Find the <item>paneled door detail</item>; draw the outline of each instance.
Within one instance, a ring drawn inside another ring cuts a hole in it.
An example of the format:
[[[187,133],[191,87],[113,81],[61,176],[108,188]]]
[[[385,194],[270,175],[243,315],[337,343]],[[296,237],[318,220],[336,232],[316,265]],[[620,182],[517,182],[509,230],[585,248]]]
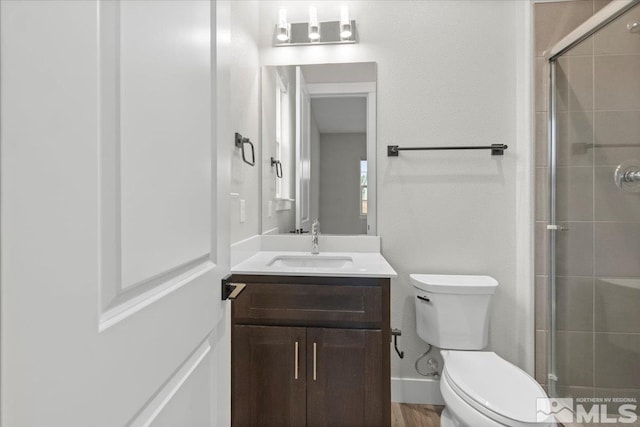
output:
[[[210,16],[202,17],[179,2],[125,2],[104,1],[99,6],[100,138],[100,217],[101,223],[102,307],[101,328],[106,328],[157,296],[187,283],[196,276],[204,274],[214,266],[211,257],[211,128],[205,125],[210,122],[211,97],[202,95],[202,88],[211,86],[209,68],[200,63],[209,52],[206,28]]]
[[[229,337],[225,304],[219,297],[220,279],[228,270],[229,231],[220,217],[219,194],[228,194],[225,151],[216,142],[222,129],[217,126],[216,84],[218,76],[216,24],[219,15],[215,1],[68,1],[1,2],[1,194],[2,424],[8,426],[139,426],[156,425],[213,426],[228,421],[229,370]]]

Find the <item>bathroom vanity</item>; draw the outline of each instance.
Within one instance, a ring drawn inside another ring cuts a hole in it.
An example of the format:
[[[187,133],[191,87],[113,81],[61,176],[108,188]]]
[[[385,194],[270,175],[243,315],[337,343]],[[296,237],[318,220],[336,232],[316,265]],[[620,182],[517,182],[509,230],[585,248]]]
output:
[[[389,278],[367,278],[234,275],[232,279],[247,285],[243,293],[232,305],[232,422],[234,426],[262,425],[285,426],[334,426],[343,425],[384,426],[390,424],[390,365]]]
[[[336,253],[313,256],[296,252],[259,252],[249,260],[232,268],[232,282],[246,284],[244,291],[232,302],[232,426],[264,425],[269,426],[390,426],[390,277],[395,277],[395,273],[379,253]]]
[[[391,422],[391,378],[390,366],[391,344],[389,317],[390,279],[398,275],[380,253],[380,238],[376,236],[319,236],[320,254],[310,254],[311,242],[310,236],[266,235],[256,237],[232,246],[231,283],[247,285],[231,304],[231,401],[232,425],[236,427],[247,426],[389,426]]]

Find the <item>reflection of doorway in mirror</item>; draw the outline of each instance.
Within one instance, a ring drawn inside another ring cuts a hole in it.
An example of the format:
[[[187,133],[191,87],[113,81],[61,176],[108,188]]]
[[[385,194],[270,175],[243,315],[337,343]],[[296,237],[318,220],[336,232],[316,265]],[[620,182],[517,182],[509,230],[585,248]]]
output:
[[[316,173],[311,175],[311,206],[317,205],[323,233],[344,235],[367,234],[366,198],[367,172],[366,97],[360,96],[312,97],[311,104],[312,119],[316,123],[310,127],[317,128],[317,138],[312,137],[312,165],[317,164]]]
[[[287,136],[283,129],[287,125],[283,124],[286,116],[285,110],[289,107],[286,105],[288,100],[286,96],[287,88],[280,74],[276,72],[276,81],[275,108],[276,122],[275,143],[276,147],[275,152],[275,159],[281,163],[284,157],[283,152],[289,143]],[[284,195],[284,191],[287,187],[283,183],[283,177],[276,177],[276,198],[288,197],[288,194]]]

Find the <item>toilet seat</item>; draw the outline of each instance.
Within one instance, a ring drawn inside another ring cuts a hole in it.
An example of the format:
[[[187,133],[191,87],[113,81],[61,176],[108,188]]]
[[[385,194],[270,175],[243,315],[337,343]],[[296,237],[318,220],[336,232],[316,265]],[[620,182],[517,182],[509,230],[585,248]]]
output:
[[[479,412],[503,425],[514,426],[541,425],[537,420],[536,406],[540,399],[546,399],[547,395],[535,380],[519,368],[501,358],[493,352],[473,351],[442,351],[445,360],[443,378],[460,398]],[[552,426],[553,418],[544,421]],[[548,401],[544,400],[540,403],[548,405]]]

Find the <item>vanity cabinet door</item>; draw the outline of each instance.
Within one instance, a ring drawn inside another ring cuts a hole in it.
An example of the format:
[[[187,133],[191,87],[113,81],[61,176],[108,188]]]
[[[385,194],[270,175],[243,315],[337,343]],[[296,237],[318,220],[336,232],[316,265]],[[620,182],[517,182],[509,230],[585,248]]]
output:
[[[368,427],[379,426],[390,426],[390,415],[386,409],[389,405],[389,396],[385,396],[383,380],[390,375],[384,370],[389,368],[383,361],[383,349],[382,334],[380,330],[307,328],[307,426],[364,426]]]
[[[252,426],[295,427],[304,426],[306,422],[306,360],[305,356],[306,338],[306,328],[244,325],[235,325],[233,333],[232,360],[232,425],[238,427]]]

